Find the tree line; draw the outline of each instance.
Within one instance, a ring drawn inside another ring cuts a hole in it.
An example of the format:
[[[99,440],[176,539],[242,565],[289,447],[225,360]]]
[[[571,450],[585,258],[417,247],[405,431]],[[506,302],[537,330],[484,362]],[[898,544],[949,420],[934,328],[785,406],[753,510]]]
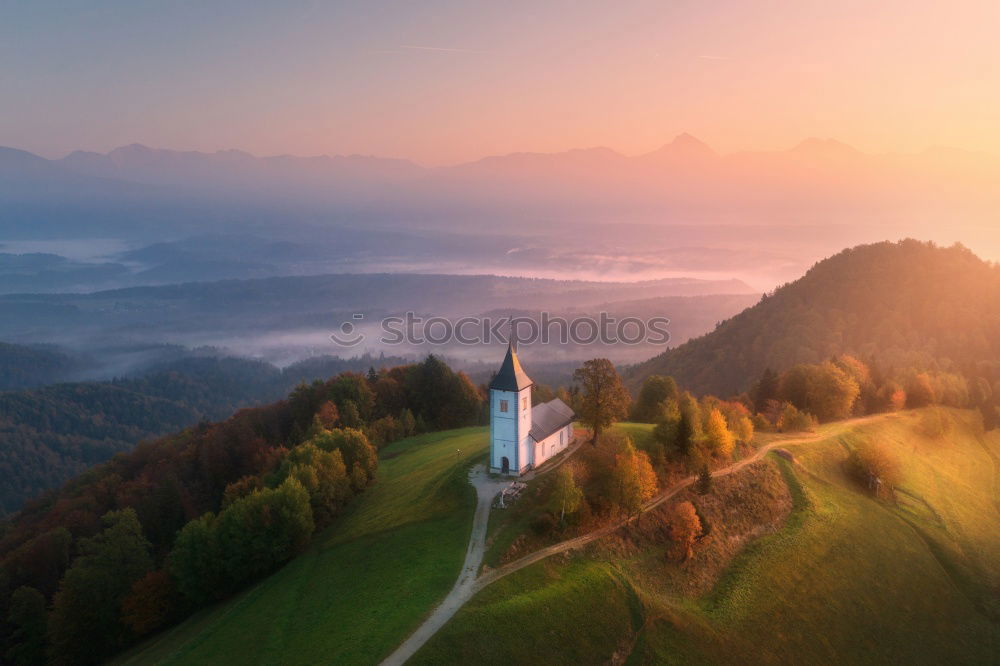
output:
[[[638,391],[644,378],[653,374],[671,376],[695,394],[735,395],[747,390],[769,367],[780,373],[798,364],[816,365],[846,353],[866,361],[876,357],[890,375],[892,369],[914,368],[927,373],[952,373],[971,379],[983,375],[982,365],[991,365],[995,375],[1000,355],[1000,266],[981,260],[960,244],[947,248],[913,240],[879,243],[849,249],[816,264],[803,277],[764,296],[758,304],[725,321],[713,331],[627,370],[629,385]]]
[[[164,435],[204,421],[222,420],[241,408],[281,399],[300,381],[332,376],[347,370],[363,371],[373,365],[388,367],[406,362],[402,358],[352,358],[320,357],[305,360],[283,369],[261,361],[213,356],[193,356],[155,364],[140,376],[103,381],[64,383],[27,390],[0,391],[0,516],[18,510],[25,500],[57,486],[89,468],[133,447],[139,441]],[[0,378],[4,368],[40,363],[38,372],[31,374],[36,381],[50,376],[48,369],[57,359],[67,359],[59,367],[79,362],[58,352],[0,343]]]
[[[659,479],[673,463],[699,474],[695,488],[703,494],[711,488],[711,469],[729,464],[738,448],[750,446],[756,432],[801,432],[813,430],[819,423],[933,405],[979,410],[985,431],[1000,428],[1000,374],[992,362],[978,364],[972,377],[950,372],[885,366],[874,360],[864,362],[847,354],[814,364],[797,364],[780,373],[767,368],[749,390],[724,400],[712,395],[697,396],[680,388],[672,376],[648,375],[633,402],[613,364],[605,358],[588,361],[573,375],[576,383],[571,390],[559,389],[575,409],[581,422],[591,429],[591,445],[605,444],[605,455],[582,455],[587,470],[568,465],[557,473],[547,525],[563,524],[579,510],[616,510],[634,514],[655,494]],[[858,480],[878,485],[880,492],[889,492],[898,480],[898,465],[877,446],[853,452],[846,465]],[[639,451],[630,437],[608,431],[611,425],[627,418],[634,422],[654,424],[651,438]],[[923,425],[930,435],[940,436],[942,425],[932,411]],[[589,480],[589,494],[577,485],[577,476]],[[691,523],[685,516],[679,516],[679,523]],[[537,388],[541,395],[550,390]]]
[[[36,500],[3,524],[0,534],[0,645],[5,659],[15,663],[97,663],[141,638],[187,616],[200,606],[232,594],[274,570],[308,546],[315,531],[326,526],[375,479],[379,447],[414,433],[482,423],[484,411],[481,390],[433,356],[420,363],[360,373],[346,372],[331,379],[298,386],[285,400],[264,407],[244,409],[221,423],[204,423],[136,447]]]

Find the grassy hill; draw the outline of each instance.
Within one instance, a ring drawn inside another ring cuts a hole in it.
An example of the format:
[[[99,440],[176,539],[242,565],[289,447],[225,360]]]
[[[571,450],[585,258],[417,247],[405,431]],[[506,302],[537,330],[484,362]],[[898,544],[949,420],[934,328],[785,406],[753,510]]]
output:
[[[797,459],[794,465],[772,454],[769,464],[779,468],[791,498],[791,511],[779,529],[752,541],[731,561],[709,591],[692,595],[674,583],[677,565],[663,561],[661,544],[629,549],[606,543],[568,557],[551,558],[522,570],[482,590],[415,657],[412,663],[738,663],[752,655],[755,663],[988,663],[995,660],[1000,639],[1000,610],[996,602],[1000,581],[999,433],[982,434],[971,412],[944,411],[944,429],[929,410],[869,418],[848,428],[841,423],[824,426],[815,442],[787,446]],[[877,500],[860,491],[841,468],[850,448],[876,438],[894,451],[903,465],[903,481],[896,504]]]
[[[198,664],[211,663],[256,664],[374,663],[390,652],[418,625],[422,617],[448,592],[459,572],[471,527],[476,495],[465,479],[469,466],[483,457],[489,442],[484,428],[468,428],[410,438],[383,448],[376,482],[331,528],[316,538],[310,550],[255,587],[237,597],[200,613],[118,659],[121,664]]]
[[[753,307],[720,324],[714,331],[630,368],[625,379],[635,389],[652,373],[673,376],[680,385],[695,392],[728,396],[747,389],[768,368],[781,372],[797,363],[818,363],[840,354],[851,354],[864,359],[874,356],[885,369],[907,367],[968,371],[1000,356],[1000,267],[983,261],[961,246],[943,248],[912,240],[895,243],[881,243],[852,248],[816,264],[803,278],[780,288]]]

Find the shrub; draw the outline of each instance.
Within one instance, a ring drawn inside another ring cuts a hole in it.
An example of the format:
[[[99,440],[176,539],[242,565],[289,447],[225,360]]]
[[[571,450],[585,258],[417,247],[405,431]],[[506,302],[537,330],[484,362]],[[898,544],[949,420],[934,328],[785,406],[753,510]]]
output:
[[[882,443],[869,441],[857,446],[849,455],[847,461],[847,467],[850,474],[863,486],[877,495],[885,495],[891,497],[894,489],[899,483],[901,479],[901,466],[894,453]]]
[[[793,404],[787,403],[782,411],[777,425],[779,432],[787,433],[798,432],[813,432],[817,426],[816,418],[807,412],[798,410]]]
[[[541,537],[549,534],[556,528],[557,520],[553,514],[547,511],[534,518],[531,522],[531,530]]]

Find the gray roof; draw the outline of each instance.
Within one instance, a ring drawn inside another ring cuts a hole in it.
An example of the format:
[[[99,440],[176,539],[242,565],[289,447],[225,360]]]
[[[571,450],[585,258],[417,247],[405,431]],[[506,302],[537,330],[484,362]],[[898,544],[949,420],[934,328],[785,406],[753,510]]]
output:
[[[517,357],[513,344],[509,344],[506,355],[499,371],[492,381],[489,387],[491,389],[516,392],[532,386],[533,382],[523,370]]]
[[[546,438],[573,421],[575,417],[573,410],[562,401],[557,398],[548,402],[532,407],[532,423],[529,435],[537,442]]]

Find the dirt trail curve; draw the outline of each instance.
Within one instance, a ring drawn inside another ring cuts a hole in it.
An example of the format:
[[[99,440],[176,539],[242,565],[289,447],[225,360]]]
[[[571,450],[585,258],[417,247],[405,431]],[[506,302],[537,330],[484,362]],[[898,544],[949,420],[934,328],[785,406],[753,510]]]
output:
[[[476,489],[478,499],[470,541],[460,577],[445,599],[413,634],[394,652],[382,662],[382,666],[400,666],[419,650],[469,599],[485,587],[508,575],[548,557],[578,548],[610,534],[634,520],[636,515],[581,536],[552,545],[476,577],[485,549],[486,529],[493,498],[507,482],[490,479],[480,464],[470,474],[470,481]],[[811,435],[774,442],[757,449],[753,455],[713,472],[712,477],[719,477],[735,473],[760,460],[772,450],[788,446],[813,442],[829,437],[830,433]],[[644,505],[640,514],[654,509],[693,483],[696,477],[690,476],[679,481]],[[569,458],[581,444],[579,442],[552,465],[538,470],[539,474],[547,473]],[[873,418],[868,417],[839,422],[843,425],[850,425]]]
[[[431,638],[477,590],[476,577],[484,555],[488,520],[493,501],[502,488],[510,484],[510,480],[498,480],[490,478],[484,465],[477,465],[470,472],[469,479],[477,494],[477,501],[469,543],[460,575],[452,589],[442,602],[413,634],[382,662],[383,666],[401,665]],[[556,468],[572,455],[580,445],[580,440],[549,465],[545,465],[536,472],[540,475],[547,473]],[[522,481],[530,480],[537,474],[533,471],[523,476]]]

